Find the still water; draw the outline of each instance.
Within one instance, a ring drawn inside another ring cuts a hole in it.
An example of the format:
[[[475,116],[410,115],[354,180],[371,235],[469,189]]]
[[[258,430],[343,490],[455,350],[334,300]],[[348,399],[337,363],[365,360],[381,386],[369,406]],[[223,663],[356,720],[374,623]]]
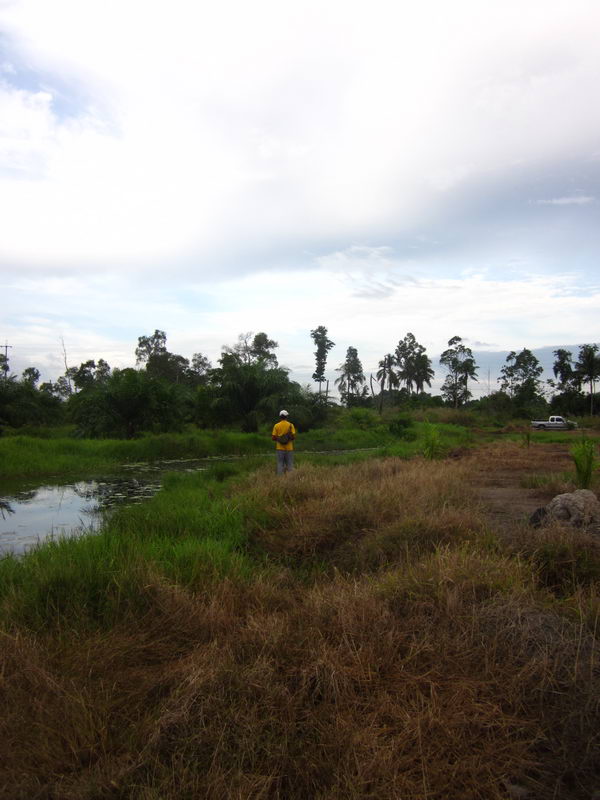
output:
[[[9,553],[20,555],[40,542],[51,538],[70,537],[97,530],[105,513],[120,505],[138,503],[154,495],[161,488],[163,474],[168,471],[195,471],[206,468],[207,461],[164,462],[154,466],[132,464],[125,475],[78,481],[59,485],[53,484],[22,486],[17,490],[4,493],[0,487],[0,557]]]

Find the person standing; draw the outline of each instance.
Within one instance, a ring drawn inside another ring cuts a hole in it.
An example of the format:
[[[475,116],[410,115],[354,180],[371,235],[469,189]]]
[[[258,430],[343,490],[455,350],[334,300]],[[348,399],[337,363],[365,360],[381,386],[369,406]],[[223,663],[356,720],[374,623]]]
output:
[[[274,425],[272,433],[272,440],[276,442],[277,474],[279,475],[293,470],[293,458],[294,442],[296,435],[296,430],[293,424],[288,419],[289,415],[286,410],[281,410],[279,416],[279,421]]]

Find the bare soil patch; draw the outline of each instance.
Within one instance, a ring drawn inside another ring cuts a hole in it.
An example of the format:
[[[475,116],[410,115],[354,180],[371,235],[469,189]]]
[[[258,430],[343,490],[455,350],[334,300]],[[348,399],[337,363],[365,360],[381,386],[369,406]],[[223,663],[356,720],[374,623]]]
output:
[[[573,473],[573,466],[569,453],[570,443],[533,443],[528,447],[512,442],[496,442],[471,454],[466,459],[473,477],[473,483],[482,506],[482,511],[494,531],[499,532],[505,527],[526,523],[533,512],[539,507],[547,504],[556,494],[576,488],[570,481],[568,473]],[[527,483],[539,484],[527,487]]]

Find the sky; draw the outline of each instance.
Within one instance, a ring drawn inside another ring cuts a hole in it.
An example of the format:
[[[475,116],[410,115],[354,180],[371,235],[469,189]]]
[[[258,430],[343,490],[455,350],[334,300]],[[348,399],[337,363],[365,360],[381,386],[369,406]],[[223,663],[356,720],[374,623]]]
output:
[[[0,0],[0,351],[8,353],[14,373],[35,365],[47,381],[64,372],[63,345],[70,365],[102,357],[115,367],[134,366],[137,337],[165,330],[168,349],[188,357],[200,351],[213,360],[244,331],[263,331],[279,342],[278,357],[297,381],[310,382],[315,363],[310,330],[324,324],[336,345],[329,355],[327,375],[333,380],[349,346],[356,347],[367,375],[409,330],[426,347],[441,381],[437,357],[454,335],[492,364],[511,350],[563,347],[600,341],[600,103],[600,5],[594,0],[421,0],[416,4],[394,0],[305,0],[192,2],[187,0]],[[480,380],[474,395],[488,393],[489,381]]]

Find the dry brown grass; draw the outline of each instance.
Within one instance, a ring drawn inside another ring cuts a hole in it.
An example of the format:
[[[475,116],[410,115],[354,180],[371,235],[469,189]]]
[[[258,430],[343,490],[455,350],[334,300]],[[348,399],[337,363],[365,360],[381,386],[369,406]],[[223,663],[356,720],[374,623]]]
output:
[[[266,473],[253,491],[253,501],[268,512],[268,522],[256,526],[253,540],[263,549],[274,555],[291,557],[304,562],[309,558],[327,559],[327,563],[346,569],[369,569],[411,557],[442,544],[465,540],[482,530],[482,520],[475,506],[465,467],[418,459],[410,462],[391,458],[327,470],[308,466],[293,473],[285,481]]]
[[[573,469],[573,463],[569,453],[570,444],[558,444],[552,443],[546,444],[532,443],[529,447],[517,442],[504,440],[495,442],[470,452],[468,458],[471,463],[482,475],[489,474],[495,477],[503,470],[508,470],[512,473],[526,474],[531,473],[554,473]]]
[[[177,590],[153,587],[157,611],[122,631],[50,642],[19,636],[4,642],[2,677],[3,709],[0,780],[7,798],[59,797],[69,800],[105,797],[150,798],[210,797],[337,798],[506,798],[505,781],[527,787],[535,798],[585,797],[593,786],[600,684],[591,634],[580,625],[533,602],[524,573],[514,575],[507,560],[497,562],[474,553],[445,551],[430,557],[407,576],[399,571],[374,580],[337,577],[302,594],[282,580],[277,591],[259,582],[249,591],[228,583],[216,597],[191,600]]]
[[[339,568],[308,584],[283,567],[249,583],[224,580],[196,596],[147,573],[145,613],[103,633],[63,628],[58,635],[33,637],[25,631],[2,636],[0,652],[0,796],[9,800],[58,800],[222,798],[290,800],[356,798],[423,800],[507,800],[509,785],[537,800],[590,798],[600,786],[600,666],[596,639],[600,606],[595,583],[580,584],[562,600],[542,589],[521,541],[512,547],[486,540],[477,506],[466,483],[469,465],[386,460],[337,470],[302,469],[285,481],[262,474],[245,492],[267,510],[254,538],[279,559],[328,559]]]

